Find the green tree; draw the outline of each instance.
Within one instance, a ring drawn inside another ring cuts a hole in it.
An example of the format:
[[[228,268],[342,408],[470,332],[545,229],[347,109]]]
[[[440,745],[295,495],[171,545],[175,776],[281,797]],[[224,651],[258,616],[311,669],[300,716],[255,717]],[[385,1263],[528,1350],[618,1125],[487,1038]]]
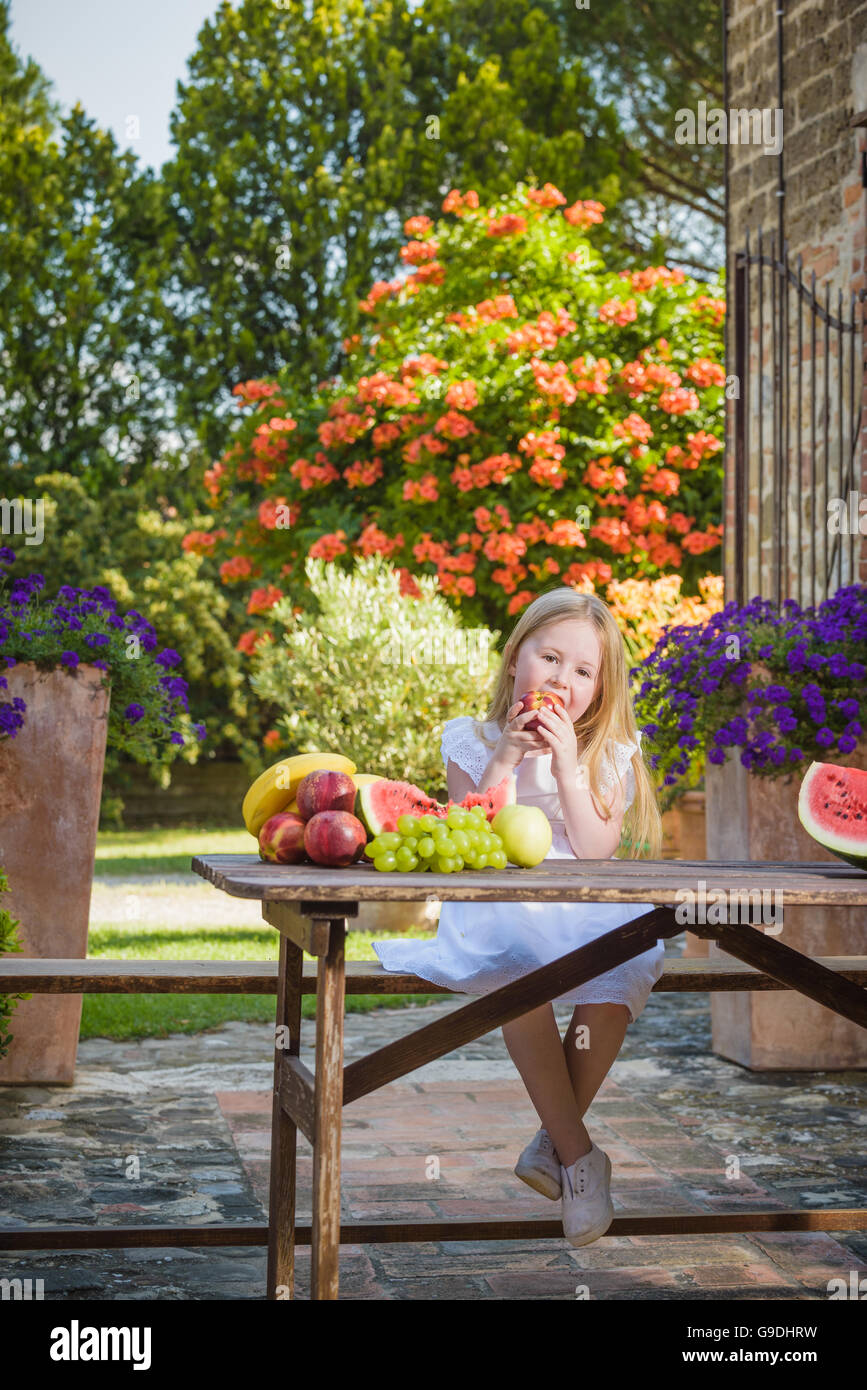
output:
[[[80,104],[61,119],[37,64],[21,58],[9,43],[9,0],[0,0],[0,365],[0,433],[4,448],[4,491],[28,492],[35,474],[50,468],[78,475],[91,496],[114,484],[135,481],[151,464],[171,412],[157,364],[160,283],[159,258],[151,253],[160,243],[160,197],[153,173],[138,173],[134,155],[118,153],[113,137],[87,118]]]
[[[613,105],[602,106],[562,24],[532,0],[430,0],[411,11],[405,0],[341,0],[312,6],[297,0],[271,5],[247,0],[236,8],[225,2],[201,30],[171,127],[178,154],[161,170],[172,224],[169,375],[181,385],[181,418],[201,424],[211,454],[221,446],[234,383],[286,368],[310,388],[345,362],[340,339],[359,328],[358,301],[373,280],[390,270],[403,239],[402,222],[414,212],[436,215],[450,187],[474,187],[484,201],[501,195],[521,177],[559,181],[575,196],[599,196],[610,210],[625,192],[637,191],[638,160],[627,150]]]
[[[676,113],[680,108],[696,111],[699,100],[716,107],[724,103],[722,72],[722,6],[719,0],[634,0],[579,9],[569,0],[539,0],[540,5],[560,19],[575,49],[587,60],[601,96],[615,102],[625,133],[624,150],[639,160],[638,196],[628,198],[618,209],[626,248],[645,251],[655,258],[713,275],[724,260],[724,151],[722,145],[679,145],[675,139]]]

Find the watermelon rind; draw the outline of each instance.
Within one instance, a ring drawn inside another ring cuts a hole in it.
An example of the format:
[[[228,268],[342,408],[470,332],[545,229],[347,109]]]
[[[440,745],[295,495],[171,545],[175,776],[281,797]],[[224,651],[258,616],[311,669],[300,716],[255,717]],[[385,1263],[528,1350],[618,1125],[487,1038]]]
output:
[[[867,872],[867,816],[859,809],[856,814],[858,818],[844,824],[838,815],[833,813],[824,819],[822,802],[823,788],[829,788],[829,778],[833,781],[835,794],[839,794],[841,781],[858,803],[867,802],[867,770],[815,762],[810,764],[801,784],[798,801],[798,817],[808,834],[832,854],[856,868]]]
[[[482,793],[471,792],[460,802],[441,803],[425,794],[416,786],[405,781],[395,781],[383,778],[358,788],[353,812],[372,836],[397,829],[397,821],[401,815],[420,816],[430,813],[444,819],[451,805],[458,805],[466,809],[474,805],[481,805],[485,808],[488,821],[504,806],[515,803],[517,799],[515,776],[511,774],[506,776],[500,783]]]
[[[397,819],[403,815],[420,816],[429,812],[435,812],[440,804],[411,783],[383,778],[376,782],[359,788],[356,797],[354,814],[373,836],[397,829]]]

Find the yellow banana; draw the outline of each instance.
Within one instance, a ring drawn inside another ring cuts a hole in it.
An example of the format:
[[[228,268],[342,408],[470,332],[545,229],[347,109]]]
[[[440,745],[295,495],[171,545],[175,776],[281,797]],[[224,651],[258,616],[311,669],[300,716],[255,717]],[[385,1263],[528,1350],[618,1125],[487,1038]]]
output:
[[[295,799],[298,784],[310,772],[321,769],[344,772],[351,776],[355,771],[355,763],[340,753],[314,752],[296,755],[281,760],[264,771],[251,785],[242,803],[242,814],[247,831],[257,839],[262,825],[273,815],[287,808]]]

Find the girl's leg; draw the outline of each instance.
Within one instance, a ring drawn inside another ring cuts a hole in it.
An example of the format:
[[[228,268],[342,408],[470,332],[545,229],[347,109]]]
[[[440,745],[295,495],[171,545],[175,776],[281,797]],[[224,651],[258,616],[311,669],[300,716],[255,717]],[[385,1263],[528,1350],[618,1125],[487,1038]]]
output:
[[[622,1046],[629,1020],[629,1010],[625,1005],[610,1003],[576,1005],[563,1041],[565,1060],[570,1076],[578,1116],[583,1118]],[[583,1046],[576,1046],[576,1031],[580,1025],[587,1025],[586,1033],[579,1036]]]
[[[591,1142],[577,1109],[572,1079],[551,1003],[547,1003],[517,1019],[502,1025],[503,1036],[510,1055],[522,1078],[542,1124],[551,1137],[561,1163],[568,1167],[579,1157],[590,1151]]]

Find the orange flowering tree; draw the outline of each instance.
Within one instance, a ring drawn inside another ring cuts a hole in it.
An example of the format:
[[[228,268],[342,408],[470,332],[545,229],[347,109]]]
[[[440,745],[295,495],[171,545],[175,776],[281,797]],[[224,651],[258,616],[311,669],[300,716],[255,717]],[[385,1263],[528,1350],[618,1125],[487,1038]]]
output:
[[[183,545],[216,556],[223,584],[241,587],[250,616],[258,619],[237,645],[250,652],[267,632],[268,610],[287,592],[304,606],[304,561],[311,555],[350,569],[354,557],[381,551],[399,571],[403,592],[416,595],[419,574],[436,574],[441,591],[461,610],[463,623],[503,629],[541,591],[559,581],[582,589],[677,572],[692,594],[719,556],[724,395],[722,292],[663,266],[608,273],[591,240],[605,210],[597,201],[569,202],[551,183],[539,189],[519,184],[512,194],[486,209],[473,192],[448,194],[438,223],[420,215],[405,222],[404,273],[374,284],[362,304],[370,328],[345,340],[342,372],[302,399],[288,373],[235,386],[242,415],[225,452],[204,474],[214,528],[188,533]]]

